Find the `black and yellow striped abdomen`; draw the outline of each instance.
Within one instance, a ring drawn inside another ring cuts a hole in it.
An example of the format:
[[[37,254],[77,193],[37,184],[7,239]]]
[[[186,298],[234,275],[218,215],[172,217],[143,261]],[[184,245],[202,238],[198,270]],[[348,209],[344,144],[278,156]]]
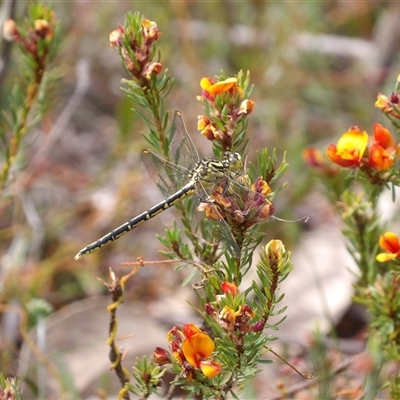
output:
[[[78,252],[74,258],[77,261],[87,254],[97,252],[110,243],[116,240],[126,233],[134,229],[144,222],[154,217],[165,210],[173,206],[185,198],[194,194],[195,190],[196,182],[193,180],[181,189],[167,199],[166,199],[130,220],[120,226],[84,248]]]

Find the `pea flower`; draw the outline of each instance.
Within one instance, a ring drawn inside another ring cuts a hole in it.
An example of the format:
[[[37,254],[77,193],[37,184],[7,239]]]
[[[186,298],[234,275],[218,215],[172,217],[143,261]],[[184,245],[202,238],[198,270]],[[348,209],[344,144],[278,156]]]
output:
[[[183,326],[183,331],[185,335],[185,338],[182,343],[182,350],[187,362],[193,367],[201,369],[204,375],[211,378],[219,374],[222,368],[220,364],[217,362],[209,360],[209,358],[215,349],[215,345],[212,339],[204,332],[194,324],[190,323]]]
[[[393,155],[396,151],[395,142],[389,130],[382,126],[381,124],[375,123],[373,128],[374,138],[374,142],[371,147],[369,151],[369,159],[368,164],[374,168],[378,170],[385,170],[390,169],[393,165],[395,161],[395,157]]]
[[[156,23],[147,19],[144,19],[141,23],[142,28],[142,32],[143,38],[146,44],[146,45],[150,45],[154,42],[158,40],[160,38],[161,34]]]
[[[396,258],[400,258],[400,242],[398,237],[395,233],[391,232],[386,232],[380,236],[379,240],[379,244],[382,249],[387,251],[385,253],[381,253],[376,256],[376,260],[380,262],[385,262],[396,259]]]
[[[355,167],[359,166],[367,146],[368,142],[368,135],[365,131],[361,131],[357,126],[354,126],[341,137],[336,145],[332,144],[327,148],[327,156],[335,163],[343,167]]]
[[[233,283],[225,281],[221,283],[221,287],[222,291],[226,294],[230,292],[232,296],[236,296],[239,292],[239,290],[237,286]]]
[[[362,170],[370,173],[374,170],[381,171],[385,171],[391,168],[395,163],[398,146],[388,129],[377,123],[373,125],[373,136],[369,137],[367,133],[361,130],[357,127],[353,127],[340,138],[337,145],[332,144],[328,147],[327,152],[328,157],[334,162],[343,167],[358,167]],[[370,143],[367,149],[368,142]]]
[[[201,79],[200,84],[202,91],[202,96],[209,100],[214,100],[217,95],[225,93],[229,91],[239,91],[240,89],[237,84],[238,81],[237,78],[229,78],[225,80],[218,82],[214,83],[212,79],[206,77]]]
[[[167,333],[167,338],[171,352],[159,347],[156,348],[153,355],[155,362],[159,365],[164,365],[169,364],[174,360],[179,363],[182,369],[182,375],[190,381],[192,380],[196,369],[200,369],[205,376],[209,378],[214,377],[220,373],[222,369],[220,363],[209,359],[215,348],[215,345],[212,339],[204,332],[194,324],[190,323],[183,326],[182,330],[175,326]]]
[[[375,103],[375,107],[379,108],[383,113],[391,116],[395,118],[400,119],[400,112],[399,107],[400,101],[399,92],[395,93],[392,93],[390,97],[387,96],[380,93],[377,97],[377,101]],[[397,80],[399,81],[400,76]]]
[[[393,109],[390,99],[387,96],[382,94],[383,93],[379,93],[377,97],[377,99],[375,103],[375,107],[379,108],[383,113],[390,113],[394,110]]]
[[[250,324],[250,319],[255,318],[255,313],[249,305],[245,304],[239,307],[236,311],[228,306],[224,306],[219,315],[219,319],[220,323],[224,329],[228,332],[237,331],[242,332],[246,332],[253,331],[253,325]]]

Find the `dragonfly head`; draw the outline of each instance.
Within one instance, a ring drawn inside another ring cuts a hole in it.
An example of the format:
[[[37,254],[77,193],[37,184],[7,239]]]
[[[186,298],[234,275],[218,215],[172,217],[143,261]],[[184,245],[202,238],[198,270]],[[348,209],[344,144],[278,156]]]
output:
[[[228,161],[230,171],[237,172],[241,170],[243,166],[242,159],[240,154],[235,152],[230,152],[228,151],[224,153],[224,159]]]

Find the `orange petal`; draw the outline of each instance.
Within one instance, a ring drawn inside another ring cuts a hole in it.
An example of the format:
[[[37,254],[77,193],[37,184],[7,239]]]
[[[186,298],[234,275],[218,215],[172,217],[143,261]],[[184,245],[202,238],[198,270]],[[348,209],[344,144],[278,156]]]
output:
[[[221,283],[221,288],[222,290],[225,294],[230,293],[234,296],[238,294],[239,292],[239,291],[238,287],[234,284],[233,283],[224,281],[224,282]]]
[[[388,129],[387,129],[380,124],[379,123],[375,123],[373,127],[374,137],[377,143],[378,142],[384,149],[388,149],[388,148],[393,146],[394,144],[394,139]]]
[[[217,362],[209,361],[201,361],[200,363],[200,367],[204,375],[210,378],[214,377],[220,373],[222,369],[221,364]]]
[[[237,84],[237,79],[235,78],[228,78],[228,79],[216,83],[209,87],[207,90],[212,96],[215,96],[221,93],[225,93]]]
[[[369,154],[369,164],[373,167],[378,170],[386,170],[390,169],[393,165],[395,161],[394,157],[390,154],[379,144],[374,144],[373,146],[372,144]]]
[[[191,365],[195,367],[199,367],[199,362],[209,357],[215,349],[215,345],[211,338],[205,333],[200,330],[196,325],[192,324],[186,324],[183,328],[186,338],[182,344],[182,350],[184,354],[186,359]]]
[[[380,236],[379,240],[379,244],[381,248],[392,253],[396,254],[400,252],[400,242],[398,237],[395,233],[391,232],[385,232],[384,234]]]

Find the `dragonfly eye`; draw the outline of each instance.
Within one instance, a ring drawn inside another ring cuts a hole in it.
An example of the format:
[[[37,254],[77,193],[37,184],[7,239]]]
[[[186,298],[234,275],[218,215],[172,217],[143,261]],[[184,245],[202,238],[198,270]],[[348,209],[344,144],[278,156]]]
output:
[[[235,153],[230,152],[226,152],[225,155],[228,160],[230,166],[230,170],[235,172],[241,170],[242,168],[242,159],[240,154],[235,152]]]

